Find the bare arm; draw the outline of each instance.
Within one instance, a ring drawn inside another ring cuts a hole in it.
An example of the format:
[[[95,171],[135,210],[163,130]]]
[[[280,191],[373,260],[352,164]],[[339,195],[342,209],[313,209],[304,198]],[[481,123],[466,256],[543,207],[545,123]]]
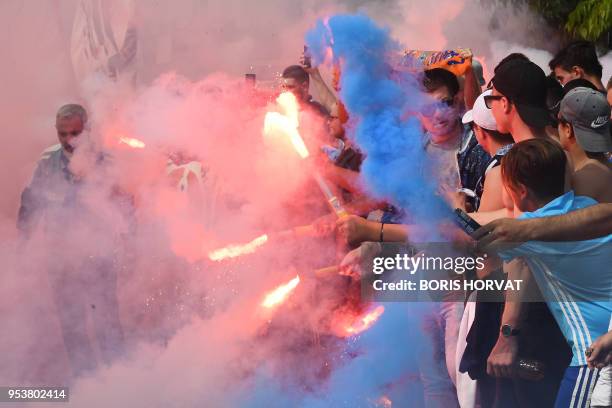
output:
[[[333,164],[327,164],[323,167],[325,178],[338,186],[348,191],[352,192],[363,193],[363,191],[360,187],[360,176],[359,172],[354,171],[343,168]]]
[[[483,191],[478,212],[487,212],[496,211],[504,208],[505,207],[503,199],[503,186],[501,176],[501,166],[496,166],[487,172],[484,184]]]
[[[468,214],[481,225],[484,225],[501,218],[507,217],[512,214],[508,214],[506,208],[496,209],[498,210],[488,211],[479,211],[475,213]]]
[[[548,241],[568,241],[594,239],[612,233],[612,203],[603,203],[562,215],[525,220],[505,219],[495,220],[476,231],[474,238],[478,240],[478,245],[483,248],[495,248],[511,243],[519,243],[533,240]]]
[[[359,216],[351,215],[339,219],[336,224],[339,232],[346,240],[349,244],[357,244],[368,241],[379,242],[381,237],[381,226],[383,233],[383,242],[407,242],[409,230],[412,226],[397,224],[384,224],[384,228],[380,222],[367,220]]]
[[[509,282],[510,281],[518,280],[522,282],[519,290],[510,290],[506,291],[506,299],[502,319],[502,325],[510,325],[512,328],[520,330],[523,321],[525,316],[525,303],[523,302],[532,286],[532,281],[531,272],[525,261],[519,258],[508,263],[504,264],[504,271],[507,272]],[[518,353],[518,338],[514,336],[505,337],[500,333],[496,344],[491,352],[487,361],[487,374],[498,377],[512,377],[514,373],[514,367]]]
[[[465,78],[464,85],[464,102],[467,109],[472,109],[477,98],[481,93],[482,91],[474,72],[471,63],[470,63],[464,74]]]

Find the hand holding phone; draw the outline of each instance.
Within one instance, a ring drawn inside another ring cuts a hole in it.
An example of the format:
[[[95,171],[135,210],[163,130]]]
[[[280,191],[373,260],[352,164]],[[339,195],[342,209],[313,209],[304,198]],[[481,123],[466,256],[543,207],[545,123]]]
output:
[[[472,218],[464,211],[462,209],[456,208],[454,212],[456,216],[455,221],[458,226],[469,235],[471,236],[475,231],[482,226]]]

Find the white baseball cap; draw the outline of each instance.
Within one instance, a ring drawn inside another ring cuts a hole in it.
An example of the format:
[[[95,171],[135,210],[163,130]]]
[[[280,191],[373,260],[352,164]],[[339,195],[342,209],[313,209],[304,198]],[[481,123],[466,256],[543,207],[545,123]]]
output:
[[[492,90],[487,90],[477,97],[472,110],[467,111],[464,115],[462,119],[462,124],[466,124],[473,122],[482,128],[489,130],[497,130],[497,125],[492,113],[491,109],[487,108],[484,99],[484,97],[491,94]]]

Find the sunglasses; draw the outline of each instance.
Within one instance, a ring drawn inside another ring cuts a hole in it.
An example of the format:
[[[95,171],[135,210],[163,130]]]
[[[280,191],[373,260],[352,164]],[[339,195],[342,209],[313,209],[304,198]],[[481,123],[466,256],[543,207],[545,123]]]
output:
[[[442,108],[449,108],[453,106],[455,102],[453,98],[444,98],[444,99],[424,105],[421,110],[421,113],[426,116],[431,116],[438,110]]]
[[[79,131],[65,132],[59,132],[58,130],[58,135],[62,137],[72,136],[74,137],[79,136],[82,132],[82,130],[77,130]]]
[[[503,98],[505,96],[499,95],[485,95],[484,98],[485,106],[489,109],[493,108],[492,107],[492,104],[494,100],[499,100]]]

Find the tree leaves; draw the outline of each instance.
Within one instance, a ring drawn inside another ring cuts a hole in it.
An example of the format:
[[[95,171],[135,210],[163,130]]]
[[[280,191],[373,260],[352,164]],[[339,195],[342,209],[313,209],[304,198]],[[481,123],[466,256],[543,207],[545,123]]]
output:
[[[569,14],[565,28],[571,35],[587,40],[595,41],[604,33],[612,28],[612,0],[582,0],[577,5],[575,9]]]

